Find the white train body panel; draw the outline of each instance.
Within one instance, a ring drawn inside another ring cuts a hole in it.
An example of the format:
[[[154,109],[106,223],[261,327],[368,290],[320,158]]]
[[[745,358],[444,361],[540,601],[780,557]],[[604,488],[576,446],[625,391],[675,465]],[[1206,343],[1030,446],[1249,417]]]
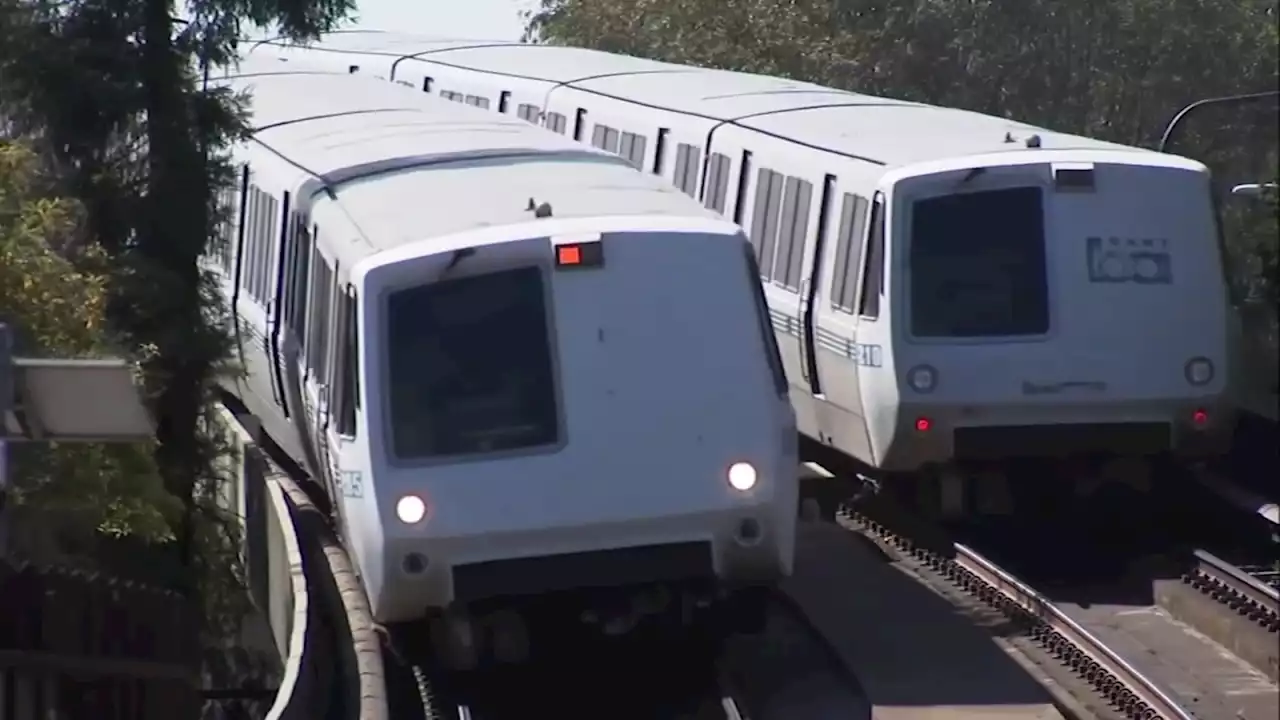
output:
[[[257,52],[306,64],[334,62],[329,55],[381,52],[370,64],[395,77],[429,78],[458,92],[544,94],[541,125],[574,139],[619,154],[745,228],[755,249],[801,432],[883,471],[911,471],[933,465],[1027,455],[1203,453],[1215,451],[1231,424],[1226,289],[1207,169],[1197,162],[970,112],[863,95],[785,79],[681,66],[573,48],[500,43],[453,45],[392,33],[365,33],[361,38],[325,39],[321,51],[265,45]],[[611,138],[636,135],[647,149],[642,163]],[[928,367],[937,386],[922,392],[907,377]]]
[[[234,311],[246,376],[231,388],[283,447],[309,469],[332,496],[378,622],[406,621],[454,604],[600,585],[701,581],[729,587],[771,584],[791,572],[797,504],[795,422],[759,288],[750,281],[754,260],[740,230],[654,178],[641,177],[617,157],[582,148],[525,124],[458,107],[358,76],[291,72],[276,64],[247,63],[222,83],[253,92],[254,140],[234,151],[246,169],[227,249],[208,258]],[[746,491],[730,487],[728,469],[739,462],[754,466],[758,482]],[[396,504],[409,495],[425,501],[426,519],[405,523]],[[562,245],[578,249],[583,266],[558,267]],[[551,205],[551,217],[534,217],[529,200]],[[588,268],[595,248],[604,260]]]

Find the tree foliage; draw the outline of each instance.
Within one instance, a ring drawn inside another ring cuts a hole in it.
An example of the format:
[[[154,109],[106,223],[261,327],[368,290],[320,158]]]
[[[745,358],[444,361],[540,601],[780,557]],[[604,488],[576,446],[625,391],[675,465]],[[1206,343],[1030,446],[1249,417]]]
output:
[[[244,596],[234,521],[217,507],[220,486],[227,481],[217,462],[227,447],[204,423],[216,399],[216,379],[230,368],[229,314],[199,260],[218,239],[218,192],[232,180],[226,151],[246,130],[240,101],[223,90],[206,88],[200,69],[233,59],[236,41],[248,27],[272,24],[283,37],[302,42],[332,28],[353,9],[353,0],[186,0],[184,21],[175,17],[175,0],[0,0],[0,130],[29,143],[52,182],[80,208],[83,232],[50,245],[60,256],[98,257],[101,320],[122,345],[139,358],[146,391],[158,428],[148,463],[182,507],[166,554],[147,560],[174,573],[177,585],[206,612],[205,641],[218,648],[235,633]]]
[[[17,351],[26,356],[99,357],[114,353],[105,321],[108,276],[103,252],[92,246],[62,255],[54,249],[77,247],[76,239],[82,230],[82,208],[73,200],[48,196],[41,182],[36,154],[22,144],[0,140],[0,315],[19,332]],[[177,519],[178,500],[164,491],[148,446],[70,445],[51,449],[23,446],[12,448],[16,483],[8,496],[15,523],[14,548],[26,556],[47,560],[92,553],[96,532],[113,536],[133,535],[152,542],[172,539],[172,522]]]

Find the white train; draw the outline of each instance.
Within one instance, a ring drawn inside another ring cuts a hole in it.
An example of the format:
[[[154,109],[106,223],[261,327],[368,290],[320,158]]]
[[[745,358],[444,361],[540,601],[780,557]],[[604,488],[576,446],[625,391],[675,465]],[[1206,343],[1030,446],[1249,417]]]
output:
[[[884,474],[940,480],[958,510],[963,507],[960,478],[1007,472],[1009,458],[1071,457],[1086,460],[1084,475],[1109,458],[1158,458],[1219,452],[1234,413],[1227,399],[1228,309],[1220,241],[1205,166],[1186,159],[1059,133],[977,113],[868,96],[775,78],[687,67],[576,48],[427,39],[392,33],[345,31],[305,49],[264,41],[250,51],[336,72],[361,72],[500,114],[510,114],[621,156],[640,171],[659,176],[746,229],[755,249],[801,432]]]
[[[241,182],[225,199],[234,210],[223,247],[206,260],[234,312],[240,354],[249,371],[233,390],[280,444],[326,485],[378,623],[419,622],[458,668],[487,657],[518,659],[528,648],[525,613],[561,591],[578,591],[576,608],[612,631],[631,626],[643,615],[708,606],[749,627],[760,620],[767,589],[792,570],[798,497],[796,427],[752,252],[740,230],[654,178],[638,175],[616,156],[579,146],[522,122],[408,93],[372,78],[303,72],[274,62],[243,64],[218,82],[253,94],[251,139],[233,151]]]

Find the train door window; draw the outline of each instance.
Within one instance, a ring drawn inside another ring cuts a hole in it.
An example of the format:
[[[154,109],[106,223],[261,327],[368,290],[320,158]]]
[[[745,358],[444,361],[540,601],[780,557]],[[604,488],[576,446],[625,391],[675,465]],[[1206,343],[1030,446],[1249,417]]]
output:
[[[756,199],[752,217],[751,242],[756,251],[763,278],[770,279],[769,273],[773,267],[773,257],[775,249],[784,176],[767,168],[760,168],[757,179]]]
[[[629,164],[639,170],[643,168],[647,140],[645,136],[640,134],[623,132],[620,143],[619,154],[626,158]]]
[[[288,275],[291,279],[288,289],[288,296],[286,312],[287,322],[299,340],[305,337],[307,313],[307,287],[309,262],[312,251],[311,234],[309,230],[307,217],[300,213],[295,213],[293,227],[293,251]]]
[[[348,74],[354,74],[359,72],[361,66],[355,65],[348,65]]]
[[[882,195],[877,193],[871,205],[861,291],[859,302],[859,314],[866,319],[878,319],[880,312],[880,299],[883,293],[885,237],[884,230]]]
[[[580,108],[576,110],[575,123],[572,136],[575,141],[581,142],[586,125],[587,113],[586,109]]]
[[[728,156],[718,153],[713,153],[709,161],[707,183],[704,195],[704,205],[708,208],[722,214],[726,211],[727,190],[730,171],[730,161]]]
[[[772,275],[774,281],[793,291],[798,291],[804,243],[811,201],[812,184],[799,178],[789,177],[785,181],[785,188],[780,225],[778,235],[778,247]]]
[[[855,299],[857,283],[857,262],[861,255],[862,245],[869,202],[859,195],[844,193],[833,269],[831,299],[833,308],[852,314],[855,312]]]
[[[327,348],[329,329],[329,297],[332,285],[332,271],[327,261],[319,251],[318,235],[311,260],[310,303],[310,318],[307,342],[307,353],[308,365],[318,382],[322,382],[327,376]]]
[[[748,186],[750,181],[751,163],[752,154],[749,150],[743,150],[741,157],[733,218],[735,223],[741,226],[744,218]]]
[[[424,76],[422,83],[422,91],[425,93],[432,93],[434,79],[428,76]]]
[[[664,166],[666,142],[669,133],[669,129],[665,128],[659,128],[656,139],[655,156],[652,169],[652,173],[658,175],[662,175],[665,170]]]
[[[498,112],[505,114],[509,111],[510,91],[501,91],[499,98]]]
[[[359,405],[359,372],[356,300],[350,289],[338,289],[336,293],[337,303],[337,329],[335,341],[334,395],[336,406],[333,414],[338,435],[350,437],[356,434],[356,416]]]

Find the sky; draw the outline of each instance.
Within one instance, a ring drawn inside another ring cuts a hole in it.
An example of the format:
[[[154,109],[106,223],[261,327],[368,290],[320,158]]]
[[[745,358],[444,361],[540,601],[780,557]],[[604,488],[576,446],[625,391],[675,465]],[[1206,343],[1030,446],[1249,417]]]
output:
[[[498,40],[518,40],[524,27],[518,13],[536,6],[538,0],[357,0],[357,21],[346,25],[351,28],[395,30],[411,34]]]

